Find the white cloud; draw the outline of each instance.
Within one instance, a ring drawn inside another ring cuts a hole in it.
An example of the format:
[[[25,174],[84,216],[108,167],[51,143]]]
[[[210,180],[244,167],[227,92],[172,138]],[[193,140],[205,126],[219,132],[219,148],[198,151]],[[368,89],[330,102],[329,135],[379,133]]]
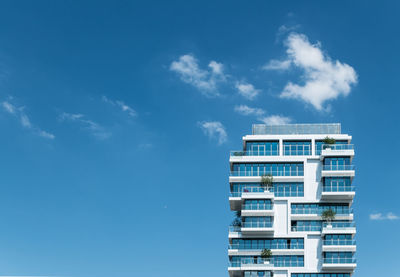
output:
[[[235,87],[238,91],[239,94],[246,98],[250,100],[252,100],[262,91],[258,89],[257,89],[251,84],[243,82],[236,82]]]
[[[274,59],[270,61],[265,65],[264,64],[263,69],[268,70],[286,70],[290,67],[291,63],[291,61],[289,60],[282,60],[284,61],[274,60]]]
[[[381,213],[374,213],[370,214],[370,219],[373,220],[396,220],[400,218],[392,212],[389,212],[385,215],[384,215]]]
[[[108,103],[114,106],[115,106],[119,107],[122,111],[127,113],[130,117],[134,117],[138,115],[137,114],[135,110],[129,106],[124,103],[123,101],[117,100],[115,101],[110,99],[105,96],[103,96],[102,99],[105,103]]]
[[[210,122],[204,121],[202,122],[198,122],[199,125],[203,131],[205,135],[209,137],[211,139],[217,139],[219,146],[227,141],[227,133],[225,129],[225,128],[221,122],[216,121]]]
[[[242,115],[247,116],[256,116],[259,121],[261,121],[265,124],[270,125],[276,125],[287,124],[291,122],[291,118],[279,115],[275,115],[263,116],[267,113],[262,109],[258,108],[253,108],[246,105],[238,105],[234,107],[234,111]]]
[[[263,116],[265,113],[265,111],[259,108],[253,108],[246,105],[237,105],[234,107],[234,111],[242,115],[247,116],[251,115],[258,116]]]
[[[66,121],[77,122],[81,124],[82,128],[89,131],[92,135],[101,140],[109,138],[112,134],[110,132],[106,131],[104,127],[93,121],[85,118],[85,116],[81,114],[72,114],[64,112],[58,118],[62,121]]]
[[[180,77],[183,82],[190,84],[200,90],[203,95],[210,97],[214,97],[220,95],[217,89],[218,83],[226,81],[226,76],[223,71],[223,65],[212,60],[208,65],[209,69],[202,69],[199,67],[198,60],[190,54],[180,56],[178,60],[172,62],[170,66],[170,70],[176,72]]]
[[[304,72],[302,78],[304,82],[303,86],[289,81],[286,85],[280,95],[283,98],[299,99],[310,104],[318,110],[323,110],[325,102],[338,98],[340,96],[348,96],[351,90],[351,86],[357,84],[357,75],[354,69],[349,64],[342,63],[338,60],[334,61],[322,51],[320,44],[311,44],[306,36],[302,34],[292,33],[288,36],[285,45],[287,48],[287,59],[279,62],[274,60],[270,61],[268,69],[282,70],[291,65],[298,68]]]
[[[271,115],[266,117],[260,118],[258,119],[268,125],[281,125],[290,123],[292,121],[291,118],[279,115]]]
[[[32,124],[28,116],[24,111],[24,107],[18,107],[8,101],[2,101],[1,106],[5,112],[16,117],[19,121],[22,127],[23,127],[30,130],[35,134],[41,137],[49,139],[54,139],[55,135],[52,134],[37,127]]]

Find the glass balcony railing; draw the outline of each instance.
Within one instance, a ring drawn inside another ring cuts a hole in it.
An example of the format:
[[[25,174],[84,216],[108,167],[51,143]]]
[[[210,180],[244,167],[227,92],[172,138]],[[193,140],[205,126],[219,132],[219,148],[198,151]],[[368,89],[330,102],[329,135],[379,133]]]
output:
[[[234,226],[230,225],[229,228],[229,232],[236,232],[234,233],[238,232],[241,232],[241,226]]]
[[[353,170],[355,169],[354,165],[323,165],[323,170],[328,171],[334,171],[349,170]]]
[[[355,190],[355,186],[346,186],[328,185],[324,185],[322,191],[325,192],[354,192]]]
[[[257,267],[261,266],[270,267],[303,267],[304,265],[304,260],[302,259],[285,259],[275,258],[273,257],[269,259],[264,259],[260,257],[254,258],[256,257],[250,257],[248,258],[242,258],[241,260],[233,261],[229,262],[229,267],[253,267],[251,266]]]
[[[271,228],[273,227],[273,223],[271,222],[243,222],[242,225],[242,227],[247,228]]]
[[[323,261],[326,264],[354,264],[356,263],[356,259],[352,257],[339,257],[335,258],[324,258]]]
[[[325,240],[323,241],[323,245],[326,245],[331,246],[329,245],[336,246],[340,246],[345,245],[343,246],[350,245],[348,246],[355,245],[356,245],[356,241],[353,239],[328,239],[330,240]]]
[[[229,244],[228,249],[241,250],[245,250],[262,251],[262,250],[267,248],[268,249],[304,249],[304,244],[298,243],[291,243],[290,245],[286,244],[273,243],[269,245],[267,246],[269,247],[263,246],[265,245],[258,247],[258,246],[242,244]]]
[[[337,221],[335,221],[330,223],[326,222],[323,222],[323,228],[341,229],[347,229],[354,228],[356,227],[355,222],[349,222],[345,221],[343,222]]]
[[[329,209],[333,210],[336,214],[337,215],[349,215],[353,213],[353,209],[351,208],[335,208],[331,207],[329,208],[292,208],[291,211],[292,214],[312,214],[321,215],[325,210],[329,210]]]
[[[329,149],[332,150],[354,150],[354,145],[352,144],[323,144],[322,147],[323,150]]]
[[[262,204],[258,203],[256,204],[243,204],[242,206],[242,210],[271,210],[273,209],[273,205],[271,204]]]
[[[276,176],[304,176],[304,171],[302,170],[297,170],[299,171],[294,170],[292,171],[270,171],[266,172],[260,171],[261,172],[255,171],[230,171],[230,176],[261,176],[271,174],[269,175]]]
[[[230,193],[230,197],[241,197],[243,193],[265,193],[269,192],[272,193],[274,192],[274,188],[272,187],[268,188],[256,187],[245,187],[247,188],[243,188],[242,191],[232,192]]]
[[[313,231],[320,232],[321,230],[321,226],[292,226],[291,229],[292,232],[308,232]]]
[[[260,150],[256,151],[252,150],[244,151],[237,150],[235,151],[230,151],[230,156],[236,157],[245,156],[278,156],[279,154],[279,150]]]

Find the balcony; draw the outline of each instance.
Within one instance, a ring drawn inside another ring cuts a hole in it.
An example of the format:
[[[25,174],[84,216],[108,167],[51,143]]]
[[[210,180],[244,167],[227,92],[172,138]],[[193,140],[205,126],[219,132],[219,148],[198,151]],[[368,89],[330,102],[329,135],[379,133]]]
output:
[[[350,258],[340,257],[336,257],[338,258],[324,258],[323,261],[322,267],[324,270],[341,271],[352,271],[356,268],[357,264],[356,263],[356,259],[352,257]]]
[[[257,203],[259,204],[243,204],[242,207],[242,213],[241,211],[242,216],[272,216],[274,215],[273,204],[261,204]]]
[[[304,267],[304,261],[300,260],[286,260],[288,261],[275,259],[273,257],[270,259],[264,259],[260,257],[254,258],[253,256],[248,258],[243,258],[237,261],[233,261],[229,262],[228,271],[235,270],[270,270],[277,267]]]
[[[322,250],[325,252],[330,252],[328,251],[335,252],[355,252],[356,250],[356,241],[353,239],[332,239],[328,240],[324,240],[323,243]]]
[[[273,222],[243,222],[242,224],[241,231],[243,235],[270,235],[274,233]]]
[[[230,171],[229,182],[261,182],[261,177],[266,174],[270,174],[273,176],[274,182],[304,182],[304,171],[300,170],[296,171],[289,171],[288,172],[282,171],[259,171],[261,172],[253,171]]]
[[[266,248],[266,247],[258,249],[246,247],[243,245],[234,244],[230,244],[228,248],[228,255],[232,256],[235,255],[246,255],[257,256],[261,255],[261,251]],[[276,247],[271,248],[272,254],[275,255],[304,255],[304,245],[292,245],[291,248],[287,248],[281,247],[280,248]]]
[[[356,232],[356,227],[355,222],[331,222],[330,224],[324,221],[322,229],[322,234],[355,234]]]
[[[332,186],[328,185],[324,185],[322,189],[321,198],[321,199],[326,200],[352,200],[355,196],[355,187],[353,186],[336,186],[338,185]]]
[[[292,208],[291,211],[291,219],[294,220],[320,220],[322,219],[321,214],[323,213],[324,209],[320,208]],[[332,208],[332,210],[336,212],[335,218],[338,220],[353,220],[354,217],[352,208],[349,208],[345,207],[347,208],[336,209]]]
[[[231,192],[229,198],[230,206],[231,210],[239,210],[241,207],[244,199],[273,199],[274,195],[273,188],[269,188],[268,190],[261,187],[247,187],[249,188],[244,188],[243,191],[235,192]]]
[[[279,150],[265,150],[253,151],[249,151],[233,150],[235,151],[230,151],[230,156],[232,157],[239,158],[247,156],[278,156],[279,154]]]
[[[322,167],[321,176],[324,177],[354,177],[355,175],[355,169],[354,165],[323,165]]]
[[[354,157],[355,152],[354,151],[354,145],[352,144],[336,144],[330,145],[324,144],[321,153],[320,158],[322,161],[325,157],[334,156],[345,156]]]

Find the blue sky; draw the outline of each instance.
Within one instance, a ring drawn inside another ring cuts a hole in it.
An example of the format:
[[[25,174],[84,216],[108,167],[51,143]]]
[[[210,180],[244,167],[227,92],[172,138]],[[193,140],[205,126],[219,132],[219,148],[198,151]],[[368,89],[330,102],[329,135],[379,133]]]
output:
[[[394,1],[255,1],[1,1],[0,6],[0,151],[1,182],[0,190],[0,275],[105,276],[227,276],[227,227],[232,219],[228,201],[228,151],[241,148],[241,136],[251,133],[251,124],[288,122],[299,123],[341,122],[343,131],[351,134],[356,145],[356,219],[358,227],[358,269],[354,276],[371,277],[385,272],[387,276],[397,276],[397,254],[395,245],[400,245],[398,233],[400,213],[397,196],[400,192],[397,175],[399,149],[395,139],[400,136],[398,121],[400,97],[398,92],[399,36],[399,4]]]

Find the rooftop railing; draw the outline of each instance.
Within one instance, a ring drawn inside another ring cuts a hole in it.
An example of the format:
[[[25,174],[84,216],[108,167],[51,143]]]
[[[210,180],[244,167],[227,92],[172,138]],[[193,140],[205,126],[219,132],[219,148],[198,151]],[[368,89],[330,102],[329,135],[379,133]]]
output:
[[[273,125],[257,124],[253,124],[252,129],[252,135],[271,135],[294,134],[341,134],[341,123],[331,123],[329,124],[293,124]]]
[[[353,170],[355,169],[355,166],[353,165],[323,165],[323,170],[328,171],[332,171]]]

